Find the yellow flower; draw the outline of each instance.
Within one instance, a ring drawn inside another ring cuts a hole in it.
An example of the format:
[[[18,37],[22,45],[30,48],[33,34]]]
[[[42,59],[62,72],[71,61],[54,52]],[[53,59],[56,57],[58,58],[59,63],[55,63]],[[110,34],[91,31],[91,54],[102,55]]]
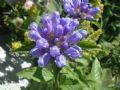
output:
[[[12,49],[15,50],[21,47],[22,45],[23,44],[19,41],[15,42],[13,42],[12,45]]]

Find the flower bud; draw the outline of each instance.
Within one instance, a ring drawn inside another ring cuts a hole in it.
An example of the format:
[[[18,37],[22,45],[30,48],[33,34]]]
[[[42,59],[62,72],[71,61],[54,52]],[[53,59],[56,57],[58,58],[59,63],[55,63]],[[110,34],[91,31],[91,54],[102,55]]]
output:
[[[75,59],[81,57],[81,56],[78,50],[72,47],[71,47],[66,50],[65,51],[65,52],[70,58],[74,60]]]
[[[60,16],[59,12],[55,11],[53,14],[52,19],[54,25],[55,25],[60,23]]]
[[[56,65],[60,68],[64,67],[66,64],[66,59],[64,55],[59,55],[61,56],[57,56],[55,60]]]
[[[50,48],[50,54],[52,57],[56,57],[56,56],[60,55],[60,48],[58,46],[54,46]]]
[[[55,28],[54,33],[55,37],[59,37],[63,35],[64,31],[63,32],[63,27],[61,25],[57,25]]]
[[[86,14],[93,15],[99,12],[100,10],[100,8],[98,7],[94,8],[93,7],[90,11],[89,9],[89,12]]]
[[[39,56],[44,54],[45,52],[45,50],[43,49],[41,49],[37,47],[33,48],[30,52],[31,53],[33,58],[38,58]]]
[[[88,33],[86,30],[81,30],[80,32],[84,38],[85,37],[89,34]]]
[[[39,56],[38,65],[41,67],[45,67],[43,66],[47,65],[50,60],[51,57],[49,53],[45,53],[45,54],[40,57]]]
[[[48,48],[49,46],[49,44],[46,39],[42,38],[36,41],[36,46],[39,48]]]
[[[78,32],[70,36],[70,39],[69,37],[68,42],[71,44],[75,44],[81,40],[82,40],[83,37],[81,36],[83,35]]]
[[[36,41],[41,38],[40,34],[37,32],[33,30],[32,29],[29,33],[29,37],[33,40]]]

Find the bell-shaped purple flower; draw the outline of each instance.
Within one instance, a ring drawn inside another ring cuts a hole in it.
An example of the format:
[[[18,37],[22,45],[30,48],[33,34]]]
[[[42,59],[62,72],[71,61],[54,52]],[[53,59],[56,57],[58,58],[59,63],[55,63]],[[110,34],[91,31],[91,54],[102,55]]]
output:
[[[83,2],[88,4],[90,2],[87,0],[82,0]]]
[[[83,37],[82,34],[81,34],[78,32],[74,34],[69,37],[68,42],[71,44],[75,44],[81,40],[82,40]]]
[[[50,48],[50,54],[52,57],[56,57],[56,56],[60,55],[60,48],[57,46],[53,46],[51,47]]]
[[[37,23],[33,22],[30,24],[30,30],[37,31],[35,32],[41,33],[41,29]]]
[[[43,26],[49,30],[50,33],[52,30],[52,23],[51,19],[47,16],[44,16],[42,20],[43,24]]]
[[[76,20],[72,20],[70,24],[70,26],[74,27],[74,28],[78,27],[79,23],[79,21],[75,19]]]
[[[72,29],[69,25],[65,25],[64,28],[64,35],[65,35],[72,31]]]
[[[78,58],[82,57],[81,56],[78,50],[72,47],[71,47],[66,50],[65,51],[65,52],[70,58],[74,60],[74,59]]]
[[[56,57],[55,61],[56,65],[60,68],[64,67],[66,64],[66,59],[64,55],[60,55]]]
[[[49,44],[47,40],[43,38],[40,39],[36,41],[36,46],[39,48],[48,48],[49,46]]]
[[[100,8],[99,7],[95,7],[95,8],[90,9],[87,14],[92,15],[93,15],[99,12],[100,10]]]
[[[51,57],[49,53],[45,53],[45,54],[39,57],[38,64],[40,67],[43,67],[47,65],[50,60]]]
[[[42,49],[36,47],[34,48],[29,52],[31,53],[33,58],[37,58],[45,53],[45,51],[46,50]]]
[[[44,37],[45,37],[49,36],[51,31],[50,31],[46,28],[45,27],[42,31],[41,35]]]
[[[36,41],[41,38],[40,34],[36,31],[32,30],[29,32],[29,36],[32,40]]]
[[[39,25],[37,23],[33,22],[30,24],[30,29],[33,30],[38,31],[38,29]]]
[[[52,16],[52,20],[54,25],[61,23],[60,22],[60,16],[59,12],[55,11]]]
[[[81,30],[80,32],[84,38],[85,37],[89,34],[88,33],[86,30]]]
[[[83,19],[92,20],[95,18],[91,15],[87,15],[83,17]]]
[[[79,47],[80,46],[75,45],[71,47],[74,48],[80,52],[81,51],[83,50]]]
[[[81,3],[81,0],[72,0],[73,3],[75,8],[79,7]]]
[[[54,33],[55,37],[59,37],[63,35],[64,32],[63,29],[62,25],[57,25],[55,28]]]
[[[65,25],[69,23],[70,22],[70,18],[66,18],[68,17],[64,18],[62,18],[61,17],[60,24],[64,26]]]

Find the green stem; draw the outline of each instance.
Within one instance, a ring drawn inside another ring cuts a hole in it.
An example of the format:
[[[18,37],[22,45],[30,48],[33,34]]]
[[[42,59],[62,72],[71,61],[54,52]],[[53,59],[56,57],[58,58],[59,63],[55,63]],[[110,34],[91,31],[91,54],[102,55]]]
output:
[[[56,90],[59,90],[59,74],[60,70],[57,66],[56,69],[57,69],[56,72],[57,70],[55,80]]]
[[[54,60],[52,60],[52,66],[54,77],[54,82],[55,80],[54,85],[54,90],[59,90],[59,87],[58,89],[59,85],[59,73],[61,69],[56,66],[54,62]]]

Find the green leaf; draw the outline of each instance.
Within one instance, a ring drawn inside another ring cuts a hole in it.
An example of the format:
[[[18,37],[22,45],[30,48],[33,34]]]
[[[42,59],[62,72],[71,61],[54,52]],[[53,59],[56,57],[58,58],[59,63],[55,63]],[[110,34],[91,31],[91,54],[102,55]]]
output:
[[[31,80],[28,87],[27,86],[26,90],[53,90],[54,87],[53,82],[43,83],[36,82],[32,80]]]
[[[61,90],[81,90],[82,88],[80,84],[77,84],[73,85],[60,85]]]
[[[98,47],[96,43],[92,40],[85,40],[81,41],[77,44],[81,47],[84,48],[89,48],[87,49],[92,48],[97,48]]]
[[[49,69],[43,68],[44,69],[37,67],[32,67],[34,68],[30,68],[17,73],[18,76],[23,77],[25,78],[34,80],[38,82],[46,82],[52,79],[53,77],[52,73],[48,70]]]
[[[96,58],[93,63],[92,66],[92,68],[90,74],[88,76],[88,80],[94,81],[94,84],[90,82],[91,83],[88,83],[92,89],[93,90],[93,89],[96,90],[115,90],[111,87],[108,86],[110,85],[112,81],[110,80],[112,80],[112,76],[110,71],[106,70],[102,70],[101,65],[100,67],[100,63],[97,58]]]
[[[79,58],[74,61],[80,64],[80,65],[87,66],[89,65],[89,61],[87,59],[83,58]]]
[[[50,80],[53,78],[53,75],[48,69],[44,68],[42,70],[42,75],[45,81],[49,81]]]
[[[59,85],[73,85],[74,88],[74,85],[73,84],[79,84],[79,86],[83,87],[87,87],[89,86],[85,83],[87,82],[85,82],[79,78],[78,74],[74,71],[74,69],[69,66],[67,66],[63,68],[60,72],[63,76],[64,74],[66,78],[64,78],[63,82]],[[72,82],[72,83],[69,82],[73,81]],[[77,85],[75,85],[75,86],[76,86]]]
[[[71,78],[79,81],[79,79],[76,73],[74,73],[73,69],[71,67],[67,66],[61,70],[60,73],[64,74],[69,78]]]
[[[101,82],[102,73],[100,64],[97,58],[96,58],[93,63],[92,67],[91,72],[88,76],[88,79],[91,80],[92,80],[98,83],[102,83]]]
[[[112,79],[112,74],[110,69],[104,69],[102,73],[103,73],[102,76],[102,85],[107,86],[113,82]]]

